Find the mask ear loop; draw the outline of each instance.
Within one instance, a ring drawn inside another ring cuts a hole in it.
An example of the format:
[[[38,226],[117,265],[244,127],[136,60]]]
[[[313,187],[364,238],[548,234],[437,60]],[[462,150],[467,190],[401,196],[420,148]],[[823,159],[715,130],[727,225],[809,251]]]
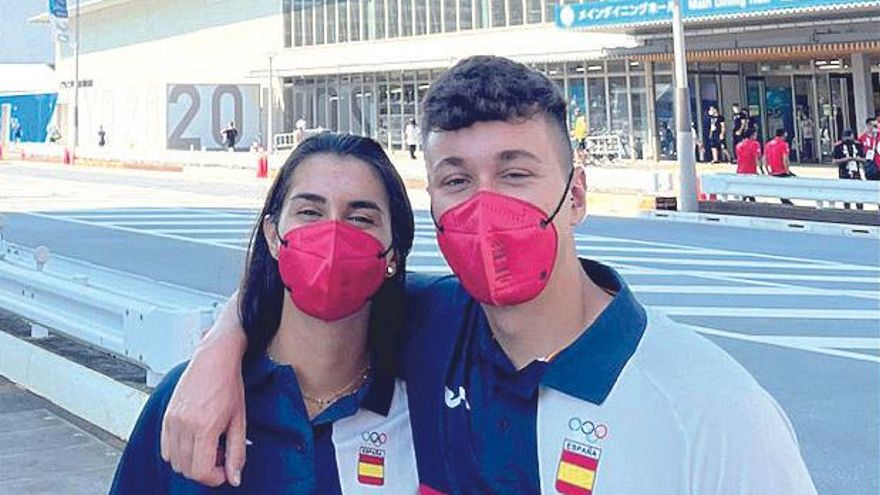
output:
[[[431,207],[430,211],[430,215],[433,223],[438,233],[444,233],[444,229],[438,222],[436,218],[433,213],[433,208]]]
[[[568,193],[571,183],[575,169],[575,167],[571,167],[564,192],[560,200],[552,214],[545,220],[541,220],[540,223],[541,228],[543,229],[550,225],[555,217],[559,212],[564,203]]]

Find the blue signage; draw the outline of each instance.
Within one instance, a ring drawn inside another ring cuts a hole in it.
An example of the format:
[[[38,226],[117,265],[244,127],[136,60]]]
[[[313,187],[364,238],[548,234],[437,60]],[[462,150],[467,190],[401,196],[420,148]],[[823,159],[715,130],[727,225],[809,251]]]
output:
[[[798,9],[807,9],[815,7],[838,5],[849,5],[856,2],[844,0],[682,0],[683,16],[687,19],[736,14],[753,14],[770,11],[784,11]]]
[[[671,2],[667,0],[602,0],[583,3],[556,6],[556,25],[562,28],[589,28],[623,26],[667,22],[671,21]],[[800,10],[838,5],[851,7],[854,3],[875,4],[880,5],[880,1],[826,0],[681,0],[683,18],[688,21],[723,16],[747,16],[766,12]]]
[[[558,27],[567,28],[600,27],[671,21],[670,3],[666,0],[620,0],[618,1],[603,1],[557,6],[556,11],[556,23]]]

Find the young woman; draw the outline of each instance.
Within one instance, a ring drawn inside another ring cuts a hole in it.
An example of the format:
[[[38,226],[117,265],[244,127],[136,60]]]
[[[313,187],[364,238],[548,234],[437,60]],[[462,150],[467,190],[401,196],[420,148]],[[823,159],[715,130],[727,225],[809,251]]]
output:
[[[254,230],[239,293],[239,313],[249,344],[242,364],[247,415],[246,446],[247,466],[229,479],[248,493],[363,493],[367,488],[396,494],[417,493],[418,486],[405,388],[396,378],[395,344],[402,319],[405,260],[413,244],[414,228],[412,213],[402,180],[377,142],[362,137],[325,133],[304,141],[289,157],[270,190]],[[184,367],[179,366],[157,387],[143,411],[119,465],[111,494],[205,493],[214,490],[176,474],[189,467],[168,465],[160,456],[160,434],[164,412]],[[174,448],[202,449],[198,443]],[[231,490],[229,484],[215,490]]]

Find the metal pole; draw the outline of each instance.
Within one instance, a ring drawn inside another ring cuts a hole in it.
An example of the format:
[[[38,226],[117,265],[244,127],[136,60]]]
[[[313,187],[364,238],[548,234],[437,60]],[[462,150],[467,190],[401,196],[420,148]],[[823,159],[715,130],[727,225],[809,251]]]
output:
[[[75,65],[74,98],[74,125],[73,156],[77,157],[77,149],[79,142],[79,110],[78,106],[79,100],[79,63],[80,41],[80,32],[81,28],[80,19],[80,1],[76,0],[75,15],[76,32],[74,49]]]
[[[676,94],[677,148],[679,167],[679,188],[678,207],[680,211],[692,212],[698,209],[696,186],[697,181],[694,151],[695,144],[692,132],[692,125],[690,113],[688,79],[687,73],[686,50],[681,8],[681,0],[672,0],[674,55]]]
[[[267,112],[267,135],[266,146],[267,152],[271,154],[274,148],[273,127],[273,110],[274,106],[273,85],[273,58],[274,54],[270,54],[268,57],[269,61],[269,70]]]

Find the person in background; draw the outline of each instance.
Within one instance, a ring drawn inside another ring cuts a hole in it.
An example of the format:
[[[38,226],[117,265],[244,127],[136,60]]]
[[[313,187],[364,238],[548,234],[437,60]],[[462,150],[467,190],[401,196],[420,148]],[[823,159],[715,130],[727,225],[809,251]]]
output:
[[[234,146],[237,141],[238,136],[239,132],[235,126],[234,121],[231,121],[227,127],[222,132],[224,139],[224,146],[230,151],[234,151]]]
[[[843,139],[834,145],[832,156],[832,160],[834,164],[838,166],[839,178],[847,180],[860,180],[862,179],[860,170],[865,161],[865,155],[862,143],[856,140],[854,131],[847,129],[843,134]],[[857,203],[855,208],[862,210],[864,205]],[[845,202],[844,206],[845,210],[850,208],[850,204]]]
[[[99,126],[98,137],[98,146],[103,148],[106,144],[106,131],[104,130],[102,125]]]
[[[880,111],[875,119],[867,119],[865,132],[859,136],[858,140],[861,144],[865,155],[865,161],[863,166],[866,180],[880,180]]]
[[[726,124],[723,115],[722,116],[715,105],[710,105],[708,112],[707,128],[708,132],[708,144],[711,151],[712,163],[718,164],[726,152],[724,140],[726,129]]]
[[[775,134],[775,138],[765,145],[764,154],[769,173],[772,177],[778,177],[783,178],[796,176],[790,171],[789,162],[790,147],[787,140],[787,131],[781,128],[776,130]],[[782,203],[788,205],[794,205],[789,199],[781,198]]]
[[[746,137],[746,132],[750,129],[748,113],[741,109],[739,103],[733,103],[732,108],[733,138],[733,162],[738,163],[737,158],[738,146]]]
[[[420,131],[415,119],[411,118],[407,123],[404,130],[404,139],[412,161],[417,159],[415,153],[420,140]]]
[[[759,167],[762,174],[765,173],[762,161],[761,163],[762,153],[761,144],[755,139],[756,135],[755,129],[747,129],[743,138],[737,146],[735,150],[735,154],[737,162],[737,174],[757,175]],[[756,202],[755,196],[745,196],[744,201]]]
[[[808,162],[814,160],[813,152],[814,150],[814,128],[812,119],[804,112],[799,113],[800,119],[800,130],[802,141],[802,151],[801,160]]]

